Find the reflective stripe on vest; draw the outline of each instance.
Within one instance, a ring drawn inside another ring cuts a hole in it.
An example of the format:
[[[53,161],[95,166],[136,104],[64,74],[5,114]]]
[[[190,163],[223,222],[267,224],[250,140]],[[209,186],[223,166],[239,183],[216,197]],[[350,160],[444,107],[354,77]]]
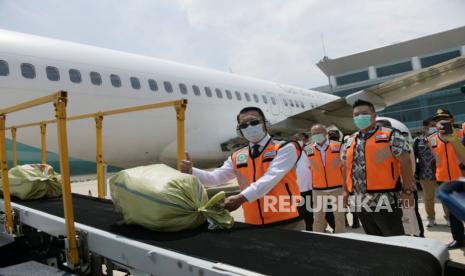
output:
[[[305,151],[311,164],[310,167],[312,174],[312,181],[313,189],[318,190],[332,189],[336,188],[341,187],[343,182],[341,168],[342,168],[342,164],[340,160],[340,153],[341,143],[333,141],[331,141],[325,151],[325,164],[323,164],[322,156],[320,150],[314,145],[309,145],[305,147]]]
[[[294,163],[294,167],[263,197],[253,202],[246,202],[242,205],[244,214],[245,223],[252,224],[265,224],[292,219],[298,217],[297,204],[300,194],[297,182],[296,172]],[[237,179],[241,190],[245,189],[252,183],[256,181],[265,174],[272,161],[276,156],[279,149],[288,143],[271,138],[258,157],[252,159],[249,147],[245,147],[234,152],[231,157],[233,165],[236,171]],[[293,142],[296,147],[297,157],[301,154],[300,146]],[[280,208],[280,205],[285,208]]]
[[[381,127],[365,141],[365,167],[367,187],[367,192],[378,192],[393,191],[397,190],[397,186],[400,176],[400,163],[394,156],[391,150],[390,141],[393,130],[388,128]],[[352,174],[354,154],[355,147],[357,143],[357,134],[354,134],[349,141],[350,145],[348,146],[346,156],[347,163],[346,170],[346,185],[349,192],[353,192],[353,183]]]
[[[460,163],[451,144],[440,139],[437,133],[428,137],[428,142],[435,156],[436,160],[436,181],[441,182],[447,182],[460,179],[461,173],[459,165]],[[457,135],[460,139],[462,136],[461,132],[457,131]]]

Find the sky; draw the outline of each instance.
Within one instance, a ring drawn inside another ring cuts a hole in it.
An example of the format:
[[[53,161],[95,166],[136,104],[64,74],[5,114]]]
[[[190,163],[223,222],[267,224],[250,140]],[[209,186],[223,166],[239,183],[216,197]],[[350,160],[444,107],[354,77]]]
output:
[[[78,1],[40,0],[0,0],[0,28],[114,49],[244,75],[309,88],[327,84],[327,78],[315,64],[324,57],[336,58],[463,26],[465,25],[465,0],[266,0],[82,0]]]

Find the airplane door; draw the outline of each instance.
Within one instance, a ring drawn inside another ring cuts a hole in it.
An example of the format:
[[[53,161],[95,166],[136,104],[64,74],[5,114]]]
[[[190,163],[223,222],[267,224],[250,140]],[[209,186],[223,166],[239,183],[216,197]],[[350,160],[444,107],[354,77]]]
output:
[[[286,116],[290,116],[291,112],[291,108],[290,106],[289,99],[283,95],[279,95],[279,99],[278,102],[280,106],[281,113]]]
[[[279,99],[275,94],[271,92],[267,92],[268,100],[268,104],[271,111],[271,112],[274,116],[279,115],[280,111]]]

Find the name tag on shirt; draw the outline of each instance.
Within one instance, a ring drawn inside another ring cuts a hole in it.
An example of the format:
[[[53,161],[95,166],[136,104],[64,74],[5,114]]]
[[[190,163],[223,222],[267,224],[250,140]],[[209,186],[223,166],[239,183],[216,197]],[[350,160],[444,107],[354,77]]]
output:
[[[266,151],[268,152],[264,152],[263,155],[262,160],[263,162],[272,161],[275,157],[277,155],[277,151]]]

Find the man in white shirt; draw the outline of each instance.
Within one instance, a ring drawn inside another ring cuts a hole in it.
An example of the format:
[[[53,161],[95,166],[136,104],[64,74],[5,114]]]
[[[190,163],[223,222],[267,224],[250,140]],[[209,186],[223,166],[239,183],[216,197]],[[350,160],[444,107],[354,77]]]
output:
[[[304,201],[300,205],[299,210],[301,217],[303,217],[305,222],[307,231],[312,231],[313,229],[312,194],[312,177],[310,168],[310,164],[308,159],[303,152],[297,163],[296,171],[297,175],[297,180],[300,191],[301,196]]]
[[[261,224],[276,225],[286,229],[299,230],[305,230],[305,222],[301,219],[297,210],[297,205],[300,194],[296,173],[296,164],[301,153],[300,145],[294,142],[286,142],[272,139],[268,132],[267,121],[262,111],[256,107],[248,107],[241,110],[237,117],[237,130],[239,134],[249,141],[248,146],[242,148],[233,153],[220,168],[210,171],[193,168],[193,163],[189,156],[186,152],[186,160],[181,161],[181,172],[190,173],[197,177],[206,186],[217,186],[236,178],[242,193],[226,198],[224,206],[230,211],[237,210],[242,204],[245,222],[251,224]]]

